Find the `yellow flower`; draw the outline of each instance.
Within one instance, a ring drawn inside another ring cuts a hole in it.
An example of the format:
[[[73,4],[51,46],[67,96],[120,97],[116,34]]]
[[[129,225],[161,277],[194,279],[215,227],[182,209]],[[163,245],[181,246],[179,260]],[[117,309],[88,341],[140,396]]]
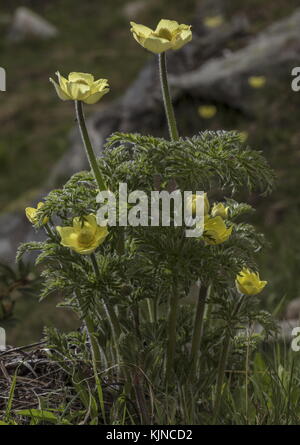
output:
[[[225,219],[228,217],[228,212],[229,208],[224,206],[224,204],[222,203],[215,203],[213,206],[211,213],[211,216],[214,217],[219,216]]]
[[[252,88],[256,88],[256,89],[264,87],[266,83],[266,77],[264,76],[252,76],[248,78],[248,83]]]
[[[247,268],[243,268],[236,277],[236,281],[235,281],[237,289],[239,292],[245,295],[255,295],[259,293],[263,290],[267,283],[267,281],[261,281],[258,273],[252,272]]]
[[[107,226],[103,227],[97,225],[96,217],[93,213],[82,218],[76,216],[73,220],[73,225],[65,227],[57,226],[56,228],[61,237],[61,245],[68,247],[78,253],[83,254],[89,254],[93,252],[100,244],[102,244],[108,234]]]
[[[130,22],[132,35],[138,43],[146,49],[156,54],[162,53],[170,49],[175,50],[179,49],[192,40],[191,26],[180,24],[177,21],[162,19],[158,24],[155,30],[153,30],[143,25]]]
[[[67,80],[63,75],[62,77],[58,71],[56,74],[58,78],[58,83],[56,83],[51,77],[50,80],[53,84],[60,99],[64,100],[79,100],[84,102],[87,104],[94,104],[100,100],[105,94],[109,92],[109,85],[107,79],[100,79],[95,81],[93,75],[86,73],[71,72],[69,75]]]
[[[210,28],[214,28],[218,27],[223,24],[224,20],[222,16],[220,15],[215,15],[217,16],[213,16],[204,18],[203,22],[206,27]]]
[[[216,106],[212,105],[203,105],[198,108],[198,113],[202,118],[206,119],[210,119],[216,115],[217,111],[217,110]]]
[[[204,195],[199,195],[193,194],[188,196],[187,201],[187,208],[191,209],[192,215],[193,216],[195,216],[196,212],[196,203],[198,202],[200,203],[204,198],[204,204],[203,202],[204,210],[204,215],[207,215],[209,211],[210,207],[209,201],[207,197],[207,193],[202,194]]]
[[[37,218],[37,214],[38,210],[45,204],[43,202],[39,202],[37,205],[37,208],[29,207],[25,208],[25,212],[26,216],[28,219],[32,224],[36,224],[38,220]],[[43,220],[43,224],[46,224],[49,220],[49,218],[48,217],[44,217]]]
[[[210,245],[215,245],[220,244],[226,241],[230,237],[232,232],[233,226],[227,227],[224,222],[224,221],[220,216],[212,217],[206,216],[204,222],[204,230],[203,237],[206,243]]]

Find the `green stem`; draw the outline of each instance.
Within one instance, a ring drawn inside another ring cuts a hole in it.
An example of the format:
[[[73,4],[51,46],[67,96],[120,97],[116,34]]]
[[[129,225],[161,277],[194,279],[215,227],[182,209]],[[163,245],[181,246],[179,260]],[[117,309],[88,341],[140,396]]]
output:
[[[166,61],[166,55],[164,51],[163,53],[159,54],[159,65],[160,79],[163,98],[166,116],[167,117],[169,132],[171,140],[178,140],[179,138],[174,110],[172,103],[169,87],[168,81]]]
[[[222,392],[225,372],[230,344],[230,330],[228,325],[226,332],[221,354],[218,367],[217,379],[216,394],[214,408],[214,423],[216,422],[220,407],[222,396]],[[233,320],[238,314],[244,301],[245,297],[246,296],[242,295],[235,306],[231,315],[231,320]]]
[[[167,387],[170,383],[171,377],[173,372],[174,362],[176,343],[176,326],[179,297],[177,282],[174,280],[173,290],[172,295],[170,299],[170,303],[168,321],[168,339],[167,352],[166,375],[166,379]]]
[[[149,298],[147,298],[147,304],[148,308],[149,316],[150,323],[153,323],[154,321],[154,307],[153,300]]]
[[[106,190],[106,186],[101,174],[93,149],[88,133],[85,122],[85,120],[81,101],[75,100],[75,108],[77,120],[80,132],[89,162],[99,188],[99,191]]]
[[[223,345],[218,367],[217,381],[216,392],[216,396],[215,398],[213,422],[215,424],[216,422],[220,407],[222,396],[223,385],[225,372],[230,344],[230,331],[227,329]]]
[[[103,298],[102,299],[103,305],[107,316],[111,325],[112,330],[114,338],[115,338],[116,348],[118,344],[117,339],[120,336],[121,332],[121,328],[117,317],[113,308],[106,304]],[[92,263],[97,279],[101,278],[100,277],[100,274],[95,254],[94,253],[90,254]]]
[[[190,357],[191,364],[190,373],[190,380],[193,381],[196,376],[196,370],[198,354],[200,349],[203,327],[203,323],[205,308],[206,298],[208,289],[200,284],[196,312],[195,316],[193,333],[191,350]]]
[[[87,330],[90,341],[91,347],[92,364],[95,382],[97,391],[98,399],[101,411],[103,418],[105,424],[106,422],[106,415],[104,406],[103,401],[103,396],[101,382],[99,376],[101,358],[98,343],[95,337],[95,328],[93,320],[86,313],[85,316],[82,306],[81,297],[77,296]]]
[[[95,328],[94,323],[91,317],[84,311],[82,302],[81,297],[77,291],[76,294],[80,309],[81,309],[82,317],[85,323],[89,337],[90,340],[92,357],[94,371],[98,369],[101,361],[101,359],[98,342],[95,338]]]

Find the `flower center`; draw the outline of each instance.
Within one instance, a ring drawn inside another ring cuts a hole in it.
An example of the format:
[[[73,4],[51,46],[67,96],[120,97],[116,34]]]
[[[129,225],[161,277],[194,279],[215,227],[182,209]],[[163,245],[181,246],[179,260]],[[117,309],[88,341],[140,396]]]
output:
[[[167,29],[166,28],[162,28],[158,33],[156,33],[157,36],[165,39],[171,41],[172,39],[172,33]]]
[[[78,243],[83,246],[87,246],[88,245],[92,242],[93,238],[93,234],[88,230],[81,230],[78,236]]]
[[[88,82],[86,80],[82,79],[79,79],[74,83],[79,84],[89,86]]]

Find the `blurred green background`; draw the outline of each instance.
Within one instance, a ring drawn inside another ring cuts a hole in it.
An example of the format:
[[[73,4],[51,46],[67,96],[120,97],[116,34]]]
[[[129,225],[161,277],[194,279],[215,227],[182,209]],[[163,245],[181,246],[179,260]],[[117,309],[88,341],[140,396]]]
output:
[[[49,171],[69,146],[68,135],[74,124],[73,104],[60,102],[48,80],[58,70],[65,74],[71,71],[91,72],[97,77],[108,78],[112,87],[110,92],[100,104],[89,108],[87,112],[91,113],[123,94],[151,55],[137,47],[129,32],[129,18],[125,8],[131,2],[123,0],[90,0],[85,2],[70,0],[43,0],[21,1],[11,0],[1,5],[0,18],[0,40],[1,64],[7,71],[7,92],[0,94],[0,213],[24,208],[36,194],[47,178]],[[260,256],[261,276],[270,282],[261,305],[273,312],[282,301],[282,313],[287,302],[299,296],[300,235],[298,187],[300,183],[299,172],[300,148],[299,104],[300,95],[291,91],[290,66],[285,75],[275,79],[268,78],[264,88],[256,91],[260,105],[255,114],[250,116],[224,106],[218,106],[216,115],[205,123],[207,129],[237,129],[247,132],[249,145],[262,149],[277,174],[277,186],[272,196],[264,199],[254,195],[250,198],[258,210],[254,220],[258,227],[265,232],[271,246]],[[64,309],[55,309],[58,297],[39,303],[36,297],[27,295],[17,302],[13,320],[4,322],[7,327],[8,343],[16,345],[39,340],[44,323],[67,329],[78,326],[78,322]],[[274,22],[292,13],[300,4],[300,0],[243,0],[231,0],[226,2],[225,19],[230,19],[233,14],[244,13],[250,22],[250,32],[253,36]],[[47,40],[31,39],[12,44],[6,38],[8,20],[18,6],[28,6],[58,28],[60,35],[56,38]],[[149,0],[139,9],[138,22],[154,26],[161,17],[175,19],[182,23],[190,23],[194,18],[196,8],[203,2],[194,0],[175,0],[171,2]],[[195,103],[194,121],[199,120],[199,131],[202,127]],[[230,45],[233,50],[236,46],[234,40]]]

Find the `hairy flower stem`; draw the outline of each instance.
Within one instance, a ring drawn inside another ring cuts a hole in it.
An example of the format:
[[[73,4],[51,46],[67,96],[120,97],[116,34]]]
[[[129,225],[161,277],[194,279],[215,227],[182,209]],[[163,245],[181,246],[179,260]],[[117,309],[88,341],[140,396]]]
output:
[[[227,329],[225,337],[222,348],[222,350],[219,362],[217,374],[217,379],[216,394],[214,406],[213,420],[213,424],[215,424],[218,416],[222,397],[223,385],[226,365],[227,363],[228,354],[230,346],[230,331]]]
[[[118,344],[117,339],[120,336],[121,332],[121,328],[117,317],[115,312],[113,308],[106,304],[104,300],[102,299],[103,306],[111,326],[114,338],[115,338],[116,348]],[[93,252],[90,256],[95,273],[97,279],[100,279],[100,273],[97,262],[96,257],[94,253]]]
[[[196,312],[195,316],[193,333],[191,350],[190,355],[191,366],[190,371],[190,376],[189,374],[190,381],[194,381],[196,374],[197,360],[199,352],[201,342],[203,327],[203,323],[205,308],[206,300],[208,289],[200,284]]]
[[[167,117],[169,132],[171,140],[178,140],[179,136],[177,128],[177,125],[171,98],[168,81],[166,61],[166,55],[164,51],[163,53],[159,54],[159,69],[161,86],[164,104],[166,116]]]
[[[93,172],[100,191],[106,190],[106,186],[101,174],[93,149],[88,133],[85,122],[85,120],[81,101],[75,100],[75,108],[77,120],[80,132],[90,166]]]
[[[215,424],[218,416],[221,402],[222,399],[223,385],[228,355],[230,347],[230,337],[231,339],[230,330],[230,326],[228,326],[226,330],[224,341],[218,367],[217,378],[216,393],[214,407],[213,419],[213,423]],[[245,297],[246,296],[242,295],[236,305],[231,315],[231,321],[237,316],[242,305]]]
[[[92,319],[84,310],[81,297],[79,293],[80,292],[76,292],[76,296],[81,310],[82,315],[88,334],[90,342],[91,348],[92,364],[95,381],[98,397],[100,407],[104,422],[106,424],[106,416],[103,401],[103,396],[101,383],[99,377],[101,357],[98,343],[95,337],[95,328],[94,323]]]
[[[92,359],[94,371],[98,370],[100,365],[101,359],[98,342],[95,338],[95,328],[94,323],[92,319],[86,312],[84,309],[82,299],[79,293],[80,292],[76,292],[76,296],[79,304],[80,310],[81,308],[82,317],[86,326],[91,346],[91,349]]]
[[[85,119],[83,111],[82,102],[80,101],[75,101],[75,108],[77,120],[79,128],[83,143],[90,166],[94,174],[99,190],[100,191],[106,190],[107,188],[102,176],[99,168],[97,162],[93,149],[85,123]],[[120,230],[120,237],[118,241],[117,248],[118,254],[120,255],[124,254],[125,244],[125,232],[124,228]]]
[[[168,339],[167,352],[166,373],[166,382],[167,386],[169,386],[173,372],[176,343],[176,327],[179,298],[178,286],[176,280],[174,280],[173,288],[172,291],[173,291],[170,300],[168,322]]]

